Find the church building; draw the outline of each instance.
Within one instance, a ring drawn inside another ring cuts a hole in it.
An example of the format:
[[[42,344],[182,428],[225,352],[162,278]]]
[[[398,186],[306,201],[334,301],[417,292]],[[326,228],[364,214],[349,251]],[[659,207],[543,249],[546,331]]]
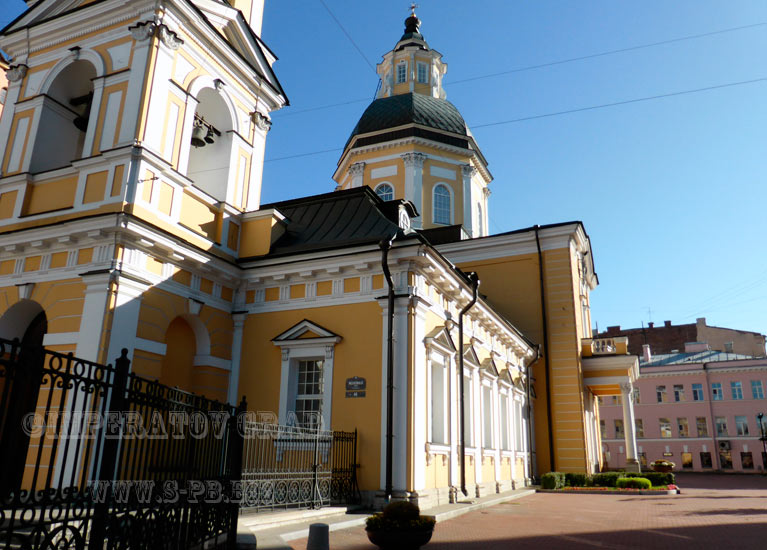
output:
[[[9,54],[8,85],[0,126],[0,338],[19,339],[97,362],[111,362],[127,347],[133,371],[167,385],[235,404],[244,395],[251,411],[271,413],[276,422],[358,432],[358,485],[367,503],[381,497],[410,498],[424,506],[457,501],[462,490],[477,496],[521,486],[546,471],[597,471],[602,465],[597,396],[631,394],[639,365],[620,340],[591,340],[590,295],[598,283],[589,239],[580,221],[489,235],[487,219],[492,175],[476,140],[441,85],[448,66],[424,38],[415,12],[405,21],[405,32],[379,64],[380,90],[352,130],[334,174],[335,192],[261,205],[262,169],[271,113],[289,104],[273,68],[277,57],[260,38],[264,0],[45,0],[35,2],[0,33],[0,48]],[[624,398],[628,466],[636,465],[632,400]]]

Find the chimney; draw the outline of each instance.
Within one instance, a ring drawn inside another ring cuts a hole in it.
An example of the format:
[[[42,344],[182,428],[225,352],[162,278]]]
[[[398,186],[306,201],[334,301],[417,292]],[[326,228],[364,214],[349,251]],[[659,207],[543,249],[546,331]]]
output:
[[[708,344],[704,342],[686,342],[684,350],[685,353],[697,353],[711,350]]]
[[[647,363],[651,362],[652,358],[650,345],[646,344],[645,343],[642,347],[642,361],[646,363]]]
[[[671,326],[671,322],[670,320],[666,320],[665,322],[664,320],[664,325],[665,327],[669,327]]]
[[[654,327],[654,323],[652,322],[648,322],[648,328],[652,328]]]

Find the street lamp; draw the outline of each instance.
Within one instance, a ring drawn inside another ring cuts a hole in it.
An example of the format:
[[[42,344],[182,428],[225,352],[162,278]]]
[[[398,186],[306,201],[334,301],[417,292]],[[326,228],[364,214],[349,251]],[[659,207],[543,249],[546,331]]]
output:
[[[760,430],[761,434],[760,440],[763,444],[763,452],[762,456],[764,469],[767,469],[767,436],[765,436],[765,431],[763,419],[764,417],[764,413],[760,412],[757,416],[759,423]]]

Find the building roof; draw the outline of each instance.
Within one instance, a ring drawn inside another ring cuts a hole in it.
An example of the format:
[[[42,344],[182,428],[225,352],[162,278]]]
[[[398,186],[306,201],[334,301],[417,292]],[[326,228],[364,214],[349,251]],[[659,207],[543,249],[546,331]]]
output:
[[[406,201],[384,201],[368,187],[362,187],[263,205],[261,209],[275,209],[285,216],[286,231],[273,244],[268,256],[277,256],[377,243],[402,232],[398,224],[399,206],[408,207]],[[415,213],[411,206],[410,216]]]
[[[354,129],[346,145],[356,136],[409,125],[417,125],[455,134],[455,136],[449,136],[435,132],[406,132],[401,135],[382,134],[365,138],[365,145],[416,135],[457,146],[468,148],[468,133],[465,121],[456,107],[447,100],[417,93],[407,93],[376,99],[366,109]]]
[[[694,363],[704,363],[748,359],[754,358],[747,355],[729,353],[713,350],[707,350],[698,352],[685,352],[652,355],[650,362],[640,361],[640,367],[657,367],[669,365],[680,365]]]

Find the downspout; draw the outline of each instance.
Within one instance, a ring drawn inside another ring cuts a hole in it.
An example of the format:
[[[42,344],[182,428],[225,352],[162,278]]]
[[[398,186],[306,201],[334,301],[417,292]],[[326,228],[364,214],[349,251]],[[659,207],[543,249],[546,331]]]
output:
[[[551,401],[550,367],[548,359],[549,352],[548,345],[547,317],[545,299],[545,290],[543,266],[543,257],[541,249],[539,234],[540,226],[535,224],[534,228],[539,264],[539,272],[540,294],[543,336],[543,353],[546,387],[546,396],[547,416],[548,434],[550,469],[555,471],[555,463],[552,412]]]
[[[394,386],[393,369],[393,331],[394,309],[394,285],[388,265],[388,256],[395,236],[387,240],[383,240],[379,243],[382,253],[382,268],[388,286],[387,305],[387,396],[386,441],[386,466],[385,494],[387,503],[391,500],[393,489],[393,393]]]
[[[530,372],[532,364],[536,362],[540,356],[540,344],[536,348],[536,357],[527,364],[526,369],[527,416],[528,448],[528,479],[534,479],[532,454],[533,448],[532,418],[531,391],[532,381]]]
[[[464,392],[464,364],[463,341],[463,320],[465,313],[477,302],[478,294],[479,279],[475,271],[468,274],[472,287],[472,299],[459,313],[458,319],[459,335],[459,347],[458,351],[459,363],[459,401],[459,418],[460,440],[460,448],[459,452],[461,468],[461,490],[464,496],[468,496],[466,485],[465,458],[465,429],[464,406],[465,399]]]

